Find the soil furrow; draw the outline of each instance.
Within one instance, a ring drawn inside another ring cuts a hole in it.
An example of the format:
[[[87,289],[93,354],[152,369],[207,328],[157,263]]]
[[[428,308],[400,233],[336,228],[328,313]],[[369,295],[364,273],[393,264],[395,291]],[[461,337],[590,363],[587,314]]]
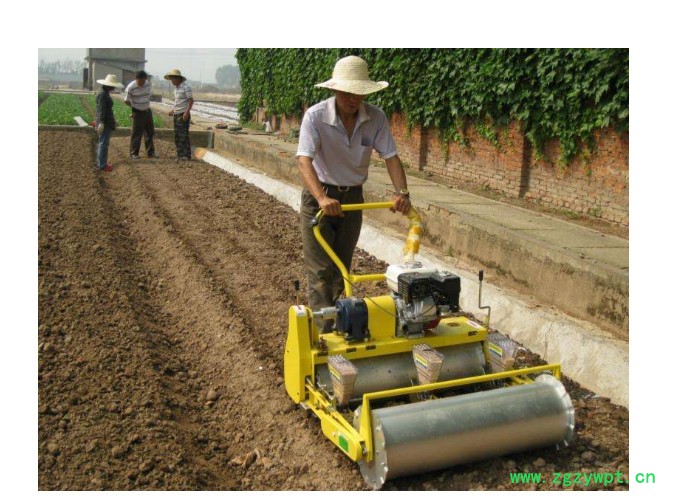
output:
[[[318,473],[313,479],[309,473],[323,464],[329,468],[340,453],[322,441],[313,447],[314,431],[308,429],[305,417],[294,410],[283,390],[278,368],[261,359],[252,340],[260,338],[264,332],[248,324],[248,316],[237,309],[236,300],[230,301],[231,292],[212,279],[213,271],[205,266],[190,234],[184,233],[174,214],[179,212],[181,220],[194,220],[190,205],[177,205],[171,201],[181,197],[174,191],[166,197],[157,194],[155,188],[142,180],[146,173],[132,165],[124,173],[110,181],[112,192],[120,195],[118,201],[123,205],[134,233],[142,234],[143,256],[164,256],[158,267],[149,261],[144,265],[159,273],[167,291],[176,288],[176,296],[169,301],[172,315],[191,327],[189,335],[208,340],[208,348],[200,344],[199,356],[192,360],[192,366],[199,368],[222,396],[209,410],[206,424],[216,429],[232,427],[231,422],[237,422],[235,435],[230,439],[237,442],[230,446],[232,456],[239,457],[257,449],[261,455],[260,464],[245,469],[248,475],[241,480],[241,486],[249,488],[345,488],[350,481],[355,486],[361,486],[360,482],[355,482],[353,472],[341,480],[338,473],[323,479]],[[207,319],[220,314],[223,308],[228,312],[228,324],[215,324]],[[199,275],[202,285],[194,283]],[[167,184],[160,174],[159,183]],[[260,475],[259,467],[263,468],[266,474]],[[190,298],[185,296],[184,290],[189,290]],[[210,288],[207,294],[199,288]],[[177,287],[183,287],[183,293],[178,292]]]

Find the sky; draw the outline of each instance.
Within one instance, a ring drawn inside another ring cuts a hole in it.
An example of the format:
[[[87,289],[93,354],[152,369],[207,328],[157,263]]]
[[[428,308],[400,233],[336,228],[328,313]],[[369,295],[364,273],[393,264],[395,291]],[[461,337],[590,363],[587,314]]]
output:
[[[146,48],[146,70],[151,74],[160,75],[174,68],[178,69],[191,80],[207,83],[215,83],[215,73],[218,67],[228,64],[237,64],[234,55],[236,49],[232,48]],[[86,48],[38,48],[38,61],[42,59],[49,61],[68,58],[73,59],[84,59],[86,52]]]

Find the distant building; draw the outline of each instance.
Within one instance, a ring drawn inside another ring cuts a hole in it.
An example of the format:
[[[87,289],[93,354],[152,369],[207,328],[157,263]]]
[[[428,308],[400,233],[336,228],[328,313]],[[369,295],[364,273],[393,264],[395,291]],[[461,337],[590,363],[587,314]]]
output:
[[[115,74],[122,83],[127,84],[134,79],[135,73],[140,70],[143,70],[146,62],[145,55],[145,48],[88,48],[86,57],[85,58],[88,62],[88,67],[86,72],[87,86],[90,90],[96,89],[100,87],[95,80],[105,79],[106,75],[111,74]]]

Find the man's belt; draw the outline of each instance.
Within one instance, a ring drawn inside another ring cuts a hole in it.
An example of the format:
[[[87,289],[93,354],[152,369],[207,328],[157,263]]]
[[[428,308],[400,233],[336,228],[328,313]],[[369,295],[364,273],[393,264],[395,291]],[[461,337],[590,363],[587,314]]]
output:
[[[322,186],[326,189],[333,189],[339,192],[359,191],[363,189],[361,185],[357,186],[339,186],[322,183]]]

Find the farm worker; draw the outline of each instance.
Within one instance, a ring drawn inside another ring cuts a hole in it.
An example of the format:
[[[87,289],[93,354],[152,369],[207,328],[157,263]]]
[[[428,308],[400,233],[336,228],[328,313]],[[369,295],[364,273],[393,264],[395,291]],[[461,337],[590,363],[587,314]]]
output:
[[[171,82],[174,86],[174,105],[169,114],[173,115],[174,125],[174,133],[177,152],[177,156],[179,160],[191,160],[191,149],[189,135],[190,112],[194,103],[191,86],[186,83],[186,79],[177,68],[172,70],[163,77]]]
[[[99,135],[97,155],[97,167],[107,172],[112,170],[112,166],[107,161],[110,138],[112,131],[116,129],[116,123],[113,112],[113,101],[110,95],[111,91],[116,88],[123,88],[122,84],[118,82],[117,76],[113,74],[108,74],[105,79],[96,81],[102,86],[100,91],[96,96],[96,114],[95,123],[96,129]]]
[[[368,176],[368,170],[373,150],[377,151],[384,160],[394,187],[394,211],[407,213],[411,206],[407,186],[407,181],[385,113],[379,108],[364,101],[364,96],[386,88],[389,84],[383,81],[377,82],[370,80],[367,63],[359,57],[349,56],[336,62],[331,79],[315,86],[333,90],[334,96],[310,107],[305,113],[301,124],[297,154],[299,170],[304,186],[301,202],[301,226],[304,258],[308,276],[309,307],[313,309],[333,306],[343,291],[344,284],[339,271],[315,239],[311,222],[319,209],[323,209],[326,216],[321,221],[321,233],[346,267],[350,269],[354,250],[360,234],[362,219],[362,211],[342,212],[341,204],[364,203],[362,187]],[[324,333],[333,330],[333,320],[323,324]]]
[[[145,150],[149,158],[158,158],[154,145],[154,130],[153,115],[150,106],[150,100],[152,92],[152,87],[146,72],[142,70],[135,73],[135,79],[128,84],[125,92],[125,103],[132,108],[132,130],[130,144],[130,155],[131,159],[139,159],[141,141],[145,134]]]

